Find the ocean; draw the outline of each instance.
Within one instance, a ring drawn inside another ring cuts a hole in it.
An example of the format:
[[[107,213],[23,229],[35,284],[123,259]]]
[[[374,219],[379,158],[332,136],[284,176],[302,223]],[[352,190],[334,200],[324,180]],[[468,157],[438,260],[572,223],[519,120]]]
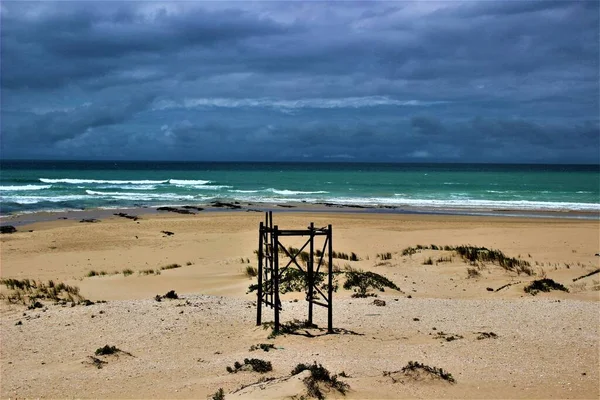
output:
[[[600,169],[598,165],[519,165],[461,164],[312,163],[148,162],[132,161],[4,161],[0,161],[0,216],[40,211],[57,211],[102,208],[130,208],[150,206],[201,205],[217,200],[269,204],[300,203],[332,203],[341,205],[382,206],[411,210],[453,210],[458,213],[469,210],[498,211],[565,211],[600,212]]]

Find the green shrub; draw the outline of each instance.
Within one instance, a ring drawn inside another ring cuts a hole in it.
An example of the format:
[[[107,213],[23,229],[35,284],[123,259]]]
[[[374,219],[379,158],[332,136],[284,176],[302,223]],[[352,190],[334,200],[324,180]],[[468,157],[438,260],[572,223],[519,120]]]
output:
[[[224,390],[221,388],[219,388],[216,393],[212,395],[211,399],[214,400],[225,400]]]
[[[400,291],[400,288],[394,283],[383,276],[369,271],[355,270],[345,271],[346,280],[343,286],[346,290],[354,289],[354,293],[353,297],[368,297],[367,291],[371,289],[376,289],[382,292],[384,291],[386,287],[392,289]]]
[[[110,355],[122,351],[115,346],[104,345],[106,346],[99,348],[95,351],[96,356],[97,355]]]
[[[552,290],[558,290],[568,292],[570,291],[567,288],[561,284],[556,282],[551,279],[545,278],[547,279],[542,279],[531,282],[528,286],[524,287],[524,291],[532,295],[535,295],[540,292],[549,292]]]
[[[270,344],[264,343],[259,343],[261,344],[253,345],[250,347],[249,351],[253,351],[261,349],[262,350],[266,352],[268,352],[271,350],[275,350],[275,346],[274,345],[269,343]]]
[[[253,358],[252,359],[244,358],[244,365],[236,361],[234,364],[234,368],[228,367],[225,369],[230,373],[236,373],[240,370],[246,365],[249,365],[253,371],[261,373],[265,373],[271,371],[272,371],[272,366],[271,362]]]
[[[331,375],[329,371],[320,364],[314,363],[312,364],[297,364],[295,368],[291,372],[291,376],[296,375],[306,370],[310,371],[310,376],[304,379],[303,381],[307,389],[308,395],[312,397],[315,397],[320,400],[326,399],[318,384],[324,384],[331,388],[336,390],[343,395],[350,389],[350,386],[346,383],[337,379],[337,375]]]

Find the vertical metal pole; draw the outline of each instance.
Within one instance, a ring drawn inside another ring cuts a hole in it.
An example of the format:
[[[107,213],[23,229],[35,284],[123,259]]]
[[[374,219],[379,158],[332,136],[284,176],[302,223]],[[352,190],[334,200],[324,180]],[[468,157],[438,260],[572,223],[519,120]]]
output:
[[[263,222],[261,222],[259,228],[259,234],[258,257],[258,279],[257,302],[257,320],[256,324],[257,326],[261,325],[262,298],[263,292],[262,294],[263,274]]]
[[[274,264],[274,270],[273,275],[274,285],[273,290],[275,299],[274,300],[275,312],[274,316],[275,322],[274,332],[278,334],[280,326],[279,315],[279,269],[278,244],[279,246],[278,237],[278,227],[276,224],[272,233],[273,237],[273,242],[277,248],[273,250]]]
[[[308,323],[311,327],[313,323],[313,312],[314,274],[314,267],[313,263],[314,257],[314,224],[312,221],[310,224],[310,233],[309,258],[307,267],[308,273],[308,300],[309,304],[308,313]]]
[[[328,253],[329,253],[328,257],[329,261],[328,268],[328,333],[334,333],[333,328],[333,261],[332,230],[332,225],[328,225]]]
[[[274,282],[275,284],[273,272],[274,266],[274,254],[278,254],[278,249],[274,243],[273,228],[273,220],[272,213],[270,210],[267,215],[268,220],[269,232],[270,232],[269,236],[270,244],[269,242],[270,248],[270,266],[269,270],[271,283],[270,300],[271,304],[274,304]]]

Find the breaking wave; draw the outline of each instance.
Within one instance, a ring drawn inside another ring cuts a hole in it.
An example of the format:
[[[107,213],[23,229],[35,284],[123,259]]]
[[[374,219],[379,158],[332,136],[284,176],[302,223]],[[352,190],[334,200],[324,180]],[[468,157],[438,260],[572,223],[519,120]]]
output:
[[[51,188],[51,185],[11,185],[7,186],[0,186],[0,191],[23,191],[40,190],[47,189]]]

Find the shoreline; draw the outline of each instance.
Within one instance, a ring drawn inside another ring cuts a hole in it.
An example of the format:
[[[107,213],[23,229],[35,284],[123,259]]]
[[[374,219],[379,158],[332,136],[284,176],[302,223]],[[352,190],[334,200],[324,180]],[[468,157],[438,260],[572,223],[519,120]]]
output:
[[[0,216],[0,226],[10,225],[21,226],[42,222],[48,222],[57,220],[90,219],[98,219],[116,217],[120,212],[134,216],[175,214],[175,211],[165,211],[160,209],[169,208],[173,210],[188,210],[181,215],[194,215],[200,213],[209,213],[232,212],[242,213],[253,212],[262,213],[270,211],[280,213],[335,213],[368,214],[417,215],[472,217],[512,218],[523,219],[555,219],[600,221],[600,213],[589,211],[514,210],[502,209],[493,210],[479,209],[434,208],[416,207],[376,206],[372,207],[355,204],[313,203],[299,202],[282,204],[278,203],[217,202],[218,206],[213,202],[208,204],[130,207],[96,208],[73,210],[56,210],[24,212]]]

